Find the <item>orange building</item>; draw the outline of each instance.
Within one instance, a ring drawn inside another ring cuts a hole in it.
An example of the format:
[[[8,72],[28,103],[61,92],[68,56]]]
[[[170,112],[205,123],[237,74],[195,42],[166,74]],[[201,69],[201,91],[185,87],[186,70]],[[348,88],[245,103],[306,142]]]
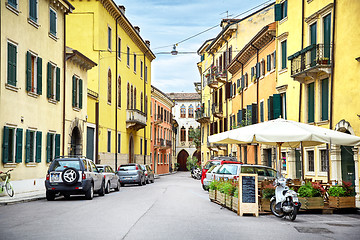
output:
[[[172,168],[172,148],[173,144],[172,117],[172,108],[174,105],[172,100],[168,96],[158,89],[151,85],[151,167],[156,174],[160,174],[169,173]]]
[[[281,95],[277,93],[276,87],[275,60],[275,45],[276,27],[275,23],[271,23],[260,30],[244,47],[234,58],[228,66],[228,70],[232,75],[231,81],[232,113],[230,116],[230,129],[236,128],[269,120],[279,117],[281,114]],[[237,148],[237,155],[240,161],[251,164],[259,164],[272,166],[274,152],[271,147],[262,146],[256,145],[243,145]]]

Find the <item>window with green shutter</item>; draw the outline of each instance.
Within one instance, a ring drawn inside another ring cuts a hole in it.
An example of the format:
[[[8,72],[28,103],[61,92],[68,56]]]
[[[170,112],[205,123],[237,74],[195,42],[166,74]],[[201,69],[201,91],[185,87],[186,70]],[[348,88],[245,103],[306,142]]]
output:
[[[37,94],[41,95],[42,93],[42,58],[38,57],[37,58]]]
[[[16,45],[9,42],[8,43],[8,48],[7,69],[7,84],[14,86],[16,86],[17,80],[17,47]]]
[[[17,128],[16,131],[16,155],[15,162],[17,163],[21,163],[22,161],[22,147],[23,133],[23,129]]]
[[[310,123],[314,122],[314,83],[310,83],[309,85],[308,83],[308,107],[308,123]]]
[[[29,0],[29,17],[32,21],[37,22],[38,18],[38,0]]]
[[[41,161],[41,154],[42,152],[41,153],[42,148],[41,150],[42,142],[42,133],[41,131],[37,131],[36,134],[36,155],[35,159],[37,163],[40,163]]]
[[[26,91],[38,94],[40,95],[42,92],[42,59],[34,54],[28,51],[26,54]]]
[[[58,67],[56,67],[56,100],[59,101],[60,101],[60,68]]]
[[[258,113],[257,109],[258,111],[257,106],[259,106],[255,103],[253,103],[252,106],[252,118],[251,120],[252,124],[256,124],[258,121]]]
[[[279,21],[287,17],[287,0],[285,1],[284,2],[279,4],[275,4],[274,11],[275,9],[275,21]]]
[[[264,101],[260,102],[260,122],[264,122],[264,102],[262,102]]]
[[[312,45],[316,45],[317,41],[317,23],[315,23],[310,26],[310,44]],[[311,66],[315,66],[316,65],[317,51],[316,47],[314,47],[310,52],[310,64]]]
[[[10,6],[16,9],[18,9],[18,2],[17,1],[19,0],[9,0],[7,1]]]
[[[75,75],[72,78],[72,107],[76,107],[77,105],[77,79]]]
[[[282,64],[281,69],[285,69],[287,66],[287,42],[286,40],[282,42],[281,43],[281,58],[282,56],[281,62]]]
[[[30,130],[26,130],[25,145],[25,163],[29,163],[30,161],[30,141],[31,143],[30,136]]]
[[[273,96],[269,96],[268,101],[268,120],[270,120],[274,119],[273,108]]]
[[[279,94],[273,94],[273,119],[276,119],[280,117],[281,115],[282,104],[281,103],[281,95]]]
[[[49,133],[47,133],[47,138],[46,153],[46,161],[47,163],[51,162],[52,158],[52,149],[53,143],[52,145],[53,141],[53,134]]]
[[[57,35],[57,15],[56,11],[51,8],[50,9],[50,34],[51,34],[55,36]]]
[[[270,71],[271,69],[271,55],[267,55],[267,71]]]
[[[321,81],[321,120],[324,121],[329,120],[329,85],[328,78]]]
[[[252,123],[252,105],[247,105],[246,114],[246,125],[251,125]]]
[[[324,33],[323,31],[324,39],[324,57],[330,59],[330,53],[331,35],[331,14],[329,14],[323,18],[323,25]]]
[[[55,137],[55,157],[59,157],[60,155],[60,134],[56,134]]]
[[[10,156],[12,148],[11,149],[9,145],[10,137],[10,133],[9,135],[10,130],[9,127],[5,126],[4,127],[3,134],[3,138],[2,161],[4,164],[7,163],[11,162],[11,160]]]

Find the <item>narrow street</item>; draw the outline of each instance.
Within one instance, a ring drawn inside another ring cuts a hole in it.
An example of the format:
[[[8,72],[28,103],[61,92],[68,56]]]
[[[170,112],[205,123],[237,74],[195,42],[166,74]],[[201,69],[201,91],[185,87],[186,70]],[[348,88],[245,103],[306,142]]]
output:
[[[191,178],[189,172],[181,172],[173,175],[163,176],[154,183],[143,186],[125,186],[118,192],[113,192],[103,197],[96,197],[91,201],[85,200],[81,197],[72,197],[71,201],[60,197],[52,202],[43,200],[4,206],[0,206],[0,239],[7,239],[358,239],[360,232],[360,214],[335,214],[331,215],[313,214],[300,214],[294,223],[287,219],[279,219],[271,215],[261,215],[257,218],[252,216],[239,217],[234,213],[209,201],[207,192],[203,191],[198,181]]]

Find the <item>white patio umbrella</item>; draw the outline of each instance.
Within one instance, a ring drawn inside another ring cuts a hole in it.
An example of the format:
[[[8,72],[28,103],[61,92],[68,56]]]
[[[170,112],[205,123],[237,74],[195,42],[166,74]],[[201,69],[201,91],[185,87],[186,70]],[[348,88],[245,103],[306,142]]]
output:
[[[279,150],[281,154],[281,146],[294,148],[299,147],[302,143],[302,146],[314,146],[326,143],[349,146],[360,145],[360,137],[347,134],[336,131],[289,120],[280,119],[273,120],[252,125],[209,136],[209,143],[216,143],[240,144],[251,143],[257,143],[278,146]],[[280,162],[280,154],[278,155]]]

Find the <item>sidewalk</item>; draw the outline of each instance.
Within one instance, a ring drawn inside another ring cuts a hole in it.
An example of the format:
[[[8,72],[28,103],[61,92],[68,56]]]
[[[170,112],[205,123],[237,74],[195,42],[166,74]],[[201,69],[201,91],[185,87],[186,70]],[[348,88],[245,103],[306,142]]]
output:
[[[16,191],[13,197],[9,197],[5,192],[6,195],[0,196],[0,206],[4,206],[5,205],[18,203],[23,202],[34,201],[47,198],[46,197],[45,192],[45,188],[44,190],[30,192],[20,193],[17,194]]]

